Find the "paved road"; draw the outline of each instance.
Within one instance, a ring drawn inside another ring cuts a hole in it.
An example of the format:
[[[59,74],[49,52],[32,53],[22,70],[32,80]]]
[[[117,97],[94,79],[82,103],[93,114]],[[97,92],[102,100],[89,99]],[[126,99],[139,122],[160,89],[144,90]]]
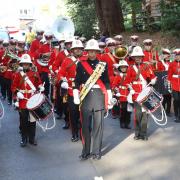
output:
[[[0,134],[0,180],[93,180],[95,176],[99,177],[102,176],[104,180],[140,180],[180,180],[180,125],[173,122],[172,117],[168,122],[167,126],[161,128],[153,123],[149,123],[149,133],[150,137],[148,142],[133,140],[133,130],[124,130],[120,129],[118,119],[107,118],[105,121],[105,125],[103,147],[103,153],[104,155],[100,161],[88,160],[84,162],[79,161],[78,157],[81,152],[81,142],[73,143],[70,140],[71,136],[69,130],[65,131],[61,128],[63,124],[63,120],[57,120],[57,124],[54,129],[45,133],[39,128],[37,128],[37,135],[38,145],[36,148],[29,145],[25,148],[18,147],[20,138],[18,132],[18,113],[4,103],[5,109],[5,116],[1,123]]]

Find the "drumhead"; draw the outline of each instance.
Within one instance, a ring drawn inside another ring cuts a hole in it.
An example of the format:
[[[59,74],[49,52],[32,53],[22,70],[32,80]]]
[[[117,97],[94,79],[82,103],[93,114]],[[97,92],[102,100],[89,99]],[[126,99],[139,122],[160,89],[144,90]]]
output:
[[[34,95],[27,101],[26,107],[27,105],[27,109],[34,109],[34,108],[39,106],[43,101],[44,99],[44,95],[39,93]]]
[[[150,94],[151,88],[152,87],[148,87],[144,88],[138,96],[136,100],[138,102],[140,102],[146,97]]]

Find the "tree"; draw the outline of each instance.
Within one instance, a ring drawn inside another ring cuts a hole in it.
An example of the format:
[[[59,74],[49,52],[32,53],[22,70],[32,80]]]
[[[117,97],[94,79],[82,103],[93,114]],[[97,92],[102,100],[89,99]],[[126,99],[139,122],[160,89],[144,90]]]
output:
[[[106,0],[94,0],[95,2],[96,11],[99,23],[99,26],[101,33],[112,36],[113,35],[118,34],[124,31],[125,31],[123,15],[121,5],[118,0],[110,0],[112,1]]]
[[[69,14],[73,21],[75,25],[76,32],[76,35],[82,36],[82,35],[86,37],[86,38],[90,38],[95,35],[98,34],[99,34],[97,22],[97,17],[96,17],[94,0],[67,0],[66,6],[67,4]]]

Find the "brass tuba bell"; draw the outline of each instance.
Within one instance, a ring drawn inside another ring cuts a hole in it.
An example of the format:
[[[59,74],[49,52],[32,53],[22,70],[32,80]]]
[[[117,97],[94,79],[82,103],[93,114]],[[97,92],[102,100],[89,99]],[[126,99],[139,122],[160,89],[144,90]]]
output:
[[[127,47],[123,46],[120,46],[116,47],[113,51],[113,56],[117,58],[118,59],[123,59],[127,56],[128,52],[128,51]]]

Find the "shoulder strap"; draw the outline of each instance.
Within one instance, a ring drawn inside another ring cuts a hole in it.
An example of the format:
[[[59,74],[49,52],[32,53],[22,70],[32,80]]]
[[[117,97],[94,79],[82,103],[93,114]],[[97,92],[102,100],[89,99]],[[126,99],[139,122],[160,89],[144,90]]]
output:
[[[141,70],[142,69],[137,69],[136,65],[133,65],[133,67],[136,73],[137,73],[136,78],[137,81],[140,77],[140,79],[143,85],[146,85],[147,84],[145,79],[144,78],[141,73],[142,70],[144,70],[148,67],[146,66],[148,65],[144,66],[145,67]]]
[[[105,69],[105,63],[103,62],[99,62],[99,63],[96,68],[94,71],[93,73],[93,71],[92,67],[86,62],[88,61],[82,61],[81,63],[84,68],[89,75],[91,75],[87,81],[86,80],[85,86],[87,82],[94,76],[96,76],[96,78],[93,82],[93,78],[92,81],[90,84],[88,83],[90,85],[91,85],[89,89],[90,90],[92,86],[96,83],[99,85],[102,91],[105,96],[105,106],[107,110],[108,104],[108,99],[107,90],[104,84],[99,78],[104,70],[102,71],[101,72],[102,73],[97,74],[99,73],[96,73],[96,71],[99,72],[101,71],[98,71],[99,68],[98,65],[100,66],[100,65],[104,66]],[[87,94],[89,92],[88,90]],[[94,73],[95,72],[95,75]]]
[[[36,91],[36,88],[35,87],[27,75],[22,71],[20,71],[20,73],[24,80],[30,87],[33,91]]]

